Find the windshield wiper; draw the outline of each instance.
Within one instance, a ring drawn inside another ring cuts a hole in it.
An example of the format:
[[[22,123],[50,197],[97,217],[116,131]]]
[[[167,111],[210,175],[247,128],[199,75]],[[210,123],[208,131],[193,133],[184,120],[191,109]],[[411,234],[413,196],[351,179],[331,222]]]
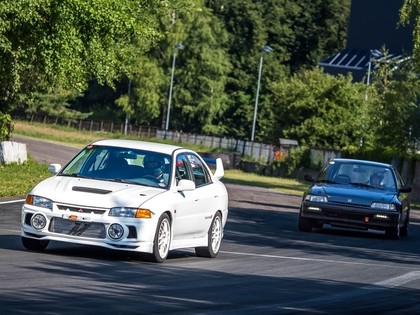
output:
[[[320,183],[335,184],[339,184],[338,182],[331,180],[327,179],[324,179],[316,181],[316,183]]]
[[[384,190],[384,188],[376,186],[374,186],[369,184],[357,182],[355,183],[350,183],[351,185],[367,188],[372,188],[377,189]]]
[[[112,181],[124,183],[130,184],[134,184],[138,185],[139,183],[135,181],[124,179],[118,178],[114,178],[116,179],[108,179],[106,180]]]
[[[56,175],[71,177],[84,178],[92,178],[87,176],[82,175],[79,173],[72,173],[68,174],[60,173]]]

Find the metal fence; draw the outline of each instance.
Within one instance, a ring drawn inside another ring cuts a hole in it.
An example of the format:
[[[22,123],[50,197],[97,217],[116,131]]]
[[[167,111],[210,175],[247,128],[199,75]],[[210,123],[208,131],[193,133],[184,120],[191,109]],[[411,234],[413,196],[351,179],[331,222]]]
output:
[[[185,133],[176,131],[169,131],[161,130],[155,127],[141,126],[130,124],[126,127],[124,123],[117,123],[110,121],[80,120],[69,120],[61,117],[43,116],[32,115],[31,117],[21,118],[17,118],[23,120],[30,120],[30,122],[39,122],[47,124],[53,124],[62,125],[82,131],[98,132],[119,133],[124,134],[126,129],[128,135],[135,136],[142,138],[148,138],[165,139],[181,143],[186,143],[194,145],[201,145],[213,149],[224,149],[240,153],[244,157],[263,163],[268,163],[273,161],[276,147],[271,144],[235,139],[235,138],[220,137],[205,135]]]

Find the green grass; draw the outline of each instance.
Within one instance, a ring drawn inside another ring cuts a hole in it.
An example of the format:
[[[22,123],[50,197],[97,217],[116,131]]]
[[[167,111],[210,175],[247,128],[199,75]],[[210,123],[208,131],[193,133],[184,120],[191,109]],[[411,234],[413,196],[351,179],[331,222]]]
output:
[[[310,185],[307,183],[303,183],[293,179],[273,177],[262,176],[257,174],[247,173],[240,170],[225,170],[225,175],[222,181],[226,183],[231,183],[243,185],[261,187],[296,195],[302,195],[303,191]]]
[[[53,175],[48,172],[48,166],[45,164],[41,164],[34,161],[33,159],[29,158],[27,162],[21,165],[14,163],[0,166],[0,197],[14,197],[23,196],[36,184],[42,180]]]
[[[37,123],[31,123],[20,121],[15,121],[13,135],[20,136],[25,136],[70,145],[81,148],[91,142],[97,140],[107,138],[122,138],[123,136],[117,133],[109,134],[84,131],[79,131],[74,129],[56,125],[49,125]],[[48,165],[37,163],[29,156],[28,162],[22,165],[12,164],[4,165],[0,166],[0,197],[12,197],[25,195],[35,184],[51,175],[48,171]],[[225,175],[222,181],[226,183],[232,183],[251,186],[255,186],[267,188],[291,194],[301,195],[304,190],[308,185],[307,183],[302,183],[292,179],[261,176],[256,174],[246,173],[239,170],[225,170]],[[195,147],[185,144],[181,144],[197,151],[206,151],[201,147]],[[140,139],[136,137],[123,137],[125,138]],[[151,141],[150,139],[141,139]],[[178,145],[180,143],[171,143]]]

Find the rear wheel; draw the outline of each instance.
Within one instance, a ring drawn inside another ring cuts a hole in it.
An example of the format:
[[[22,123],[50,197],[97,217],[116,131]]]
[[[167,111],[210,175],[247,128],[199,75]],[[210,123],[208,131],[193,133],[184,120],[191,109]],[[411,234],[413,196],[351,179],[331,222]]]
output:
[[[169,217],[167,214],[163,214],[159,220],[156,231],[155,236],[153,248],[153,252],[152,256],[154,261],[160,263],[164,261],[167,258],[169,251],[171,239],[171,226]]]
[[[198,257],[203,257],[212,258],[216,257],[219,251],[223,235],[222,219],[220,213],[217,213],[214,218],[208,232],[208,247],[196,247],[195,252]]]
[[[39,240],[30,238],[22,237],[21,240],[24,247],[29,250],[39,251],[43,251],[48,246],[49,242],[49,240]]]

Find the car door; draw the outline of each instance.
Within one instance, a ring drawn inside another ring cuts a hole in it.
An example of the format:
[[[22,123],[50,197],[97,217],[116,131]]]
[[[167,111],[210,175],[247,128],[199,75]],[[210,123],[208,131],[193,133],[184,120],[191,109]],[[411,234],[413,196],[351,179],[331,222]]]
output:
[[[191,174],[195,183],[196,187],[193,193],[194,193],[196,222],[196,236],[201,237],[207,233],[216,210],[218,209],[220,194],[212,181],[212,179],[208,170],[201,159],[196,154],[188,152],[186,154],[189,168],[191,169]]]
[[[193,153],[185,152],[177,155],[176,160],[176,172],[177,181],[184,179],[188,179],[195,182],[196,188],[191,191],[177,192],[181,195],[181,200],[178,199],[178,204],[174,220],[174,226],[173,237],[175,240],[179,239],[199,237],[206,234],[210,225],[214,211],[216,207],[217,203],[214,196],[215,192],[212,189],[212,185],[211,178],[207,170],[204,166],[202,161]]]
[[[173,229],[173,239],[178,240],[194,238],[197,233],[198,210],[197,210],[199,202],[196,190],[186,191],[176,192],[177,196],[177,206],[174,214]],[[175,171],[176,183],[183,179],[193,180],[187,156],[183,152],[175,157]]]

